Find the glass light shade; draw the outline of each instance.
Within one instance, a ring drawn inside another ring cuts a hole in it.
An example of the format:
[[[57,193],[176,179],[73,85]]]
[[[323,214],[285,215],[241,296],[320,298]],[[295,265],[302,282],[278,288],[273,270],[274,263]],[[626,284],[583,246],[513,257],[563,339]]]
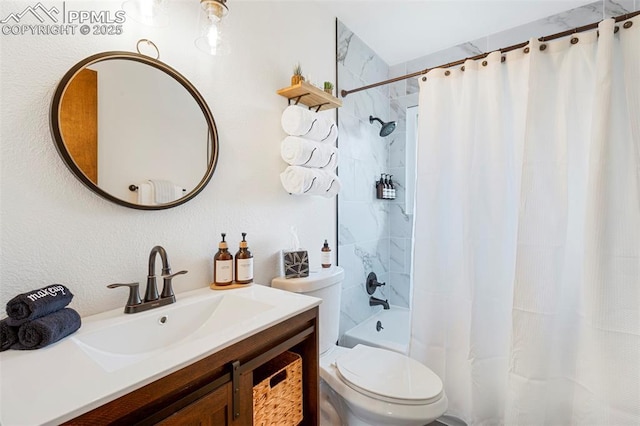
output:
[[[225,35],[223,29],[223,17],[229,12],[225,4],[217,0],[201,0],[202,10],[200,16],[200,36],[195,40],[195,44],[198,49],[211,55],[223,55],[229,53],[229,45],[225,41]]]

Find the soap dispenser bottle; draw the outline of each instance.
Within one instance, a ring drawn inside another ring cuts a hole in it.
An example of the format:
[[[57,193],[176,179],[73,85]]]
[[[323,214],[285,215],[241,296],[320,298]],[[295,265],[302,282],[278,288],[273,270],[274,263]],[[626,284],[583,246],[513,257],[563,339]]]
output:
[[[389,199],[390,197],[389,174],[385,174],[384,180],[383,195],[383,199]]]
[[[214,280],[213,284],[219,286],[231,285],[233,281],[233,256],[229,252],[227,242],[225,242],[226,233],[221,233],[222,240],[219,244],[219,249],[214,258]]]
[[[383,175],[382,173],[380,179],[376,184],[376,198],[381,199],[385,198],[384,197],[383,195],[384,189],[384,182]]]
[[[393,175],[389,175],[389,199],[395,199],[396,197],[396,191],[392,178]]]
[[[246,241],[246,233],[242,233],[242,240],[239,244],[239,249],[235,256],[235,269],[236,277],[235,282],[239,284],[247,284],[253,282],[253,257],[251,253],[248,249],[248,245]]]
[[[326,239],[325,238],[324,244],[321,250],[321,264],[322,268],[330,268],[331,266],[331,250]]]

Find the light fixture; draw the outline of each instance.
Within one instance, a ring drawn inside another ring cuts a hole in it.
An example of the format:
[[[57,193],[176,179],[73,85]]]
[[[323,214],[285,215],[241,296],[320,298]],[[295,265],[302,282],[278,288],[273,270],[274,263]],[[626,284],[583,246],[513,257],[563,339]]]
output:
[[[201,10],[200,36],[194,41],[197,48],[211,55],[220,55],[228,53],[229,49],[228,43],[225,43],[224,36],[222,29],[222,20],[228,12],[228,8],[226,5],[226,0],[200,0]]]

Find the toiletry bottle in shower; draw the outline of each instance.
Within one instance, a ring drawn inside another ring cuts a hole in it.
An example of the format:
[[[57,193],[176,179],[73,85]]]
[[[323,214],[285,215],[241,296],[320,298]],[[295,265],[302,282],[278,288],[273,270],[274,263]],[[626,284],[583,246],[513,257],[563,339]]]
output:
[[[248,245],[246,241],[246,233],[242,233],[242,240],[239,244],[239,249],[235,256],[235,271],[236,277],[235,282],[239,284],[247,284],[253,282],[253,257],[251,253],[248,249]]]
[[[321,250],[321,264],[322,268],[330,268],[331,266],[331,250],[326,239],[325,238],[324,244]]]
[[[389,175],[387,174],[385,174],[384,183],[383,198],[385,199],[389,199],[390,197],[389,177]]]
[[[394,175],[389,175],[389,181],[388,179],[389,185],[389,199],[395,199],[396,197],[396,192],[394,184],[392,180],[392,176]]]
[[[228,250],[228,246],[225,240],[226,234],[222,232],[222,240],[219,244],[219,249],[214,258],[214,269],[213,273],[214,279],[213,284],[219,286],[230,285],[233,280],[233,258],[231,254]]]
[[[384,188],[384,184],[383,175],[382,173],[380,179],[377,183],[376,186],[376,196],[378,199],[382,199],[384,198],[383,194]]]

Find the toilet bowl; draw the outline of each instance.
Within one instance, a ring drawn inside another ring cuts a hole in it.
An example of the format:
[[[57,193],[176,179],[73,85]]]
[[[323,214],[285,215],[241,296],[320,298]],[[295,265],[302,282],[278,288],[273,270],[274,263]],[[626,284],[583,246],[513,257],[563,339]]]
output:
[[[326,394],[338,412],[343,424],[351,426],[370,425],[424,425],[438,418],[445,412],[448,403],[440,378],[423,365],[401,354],[384,349],[358,345],[352,349],[336,346],[320,357],[320,378],[336,395]],[[327,421],[327,425],[336,425]]]
[[[448,403],[440,378],[424,365],[402,354],[388,350],[359,344],[352,348],[337,347],[341,286],[345,271],[339,266],[311,273],[309,277],[288,279],[281,277],[272,280],[272,287],[305,294],[323,299],[319,309],[320,373],[320,399],[321,425],[333,426],[344,425],[353,426],[382,425],[405,426],[422,426],[441,416],[446,411]]]

